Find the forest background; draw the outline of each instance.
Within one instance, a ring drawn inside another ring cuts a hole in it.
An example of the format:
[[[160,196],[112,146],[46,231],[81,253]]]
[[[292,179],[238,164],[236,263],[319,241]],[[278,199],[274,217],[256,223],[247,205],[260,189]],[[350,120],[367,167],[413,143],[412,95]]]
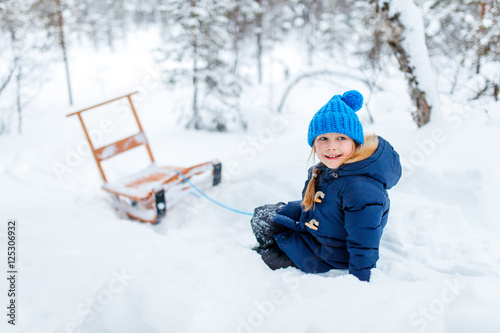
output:
[[[240,100],[246,89],[263,83],[275,47],[292,36],[298,53],[304,54],[306,61],[297,69],[278,59],[276,66],[282,66],[283,75],[289,75],[292,83],[303,78],[329,78],[335,81],[346,75],[327,65],[318,71],[318,64],[336,63],[353,69],[353,73],[371,92],[382,89],[376,82],[384,70],[392,65],[398,66],[408,82],[408,93],[414,105],[412,113],[417,125],[422,126],[429,121],[432,108],[439,114],[437,94],[441,93],[454,97],[458,102],[498,100],[500,76],[498,66],[500,51],[499,10],[497,1],[440,1],[432,0],[404,1],[248,0],[226,1],[194,0],[188,1],[160,0],[150,1],[110,0],[104,1],[72,0],[0,1],[0,136],[15,131],[22,133],[23,111],[51,75],[46,70],[48,64],[58,62],[65,63],[70,104],[72,104],[70,50],[76,45],[91,45],[95,50],[114,49],[116,44],[127,40],[131,32],[154,27],[162,37],[153,54],[163,83],[170,86],[185,84],[192,85],[191,105],[182,116],[187,127],[225,131],[233,125],[246,128],[246,117],[242,112]],[[281,105],[269,107],[271,112],[281,112]]]

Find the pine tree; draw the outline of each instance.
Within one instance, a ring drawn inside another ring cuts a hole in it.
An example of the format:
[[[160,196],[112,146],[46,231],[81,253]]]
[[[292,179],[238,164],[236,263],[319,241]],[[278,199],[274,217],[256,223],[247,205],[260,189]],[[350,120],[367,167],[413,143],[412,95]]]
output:
[[[187,128],[216,130],[221,131],[227,130],[230,123],[234,123],[241,119],[239,112],[239,98],[241,91],[240,81],[230,64],[232,43],[227,30],[228,21],[227,14],[231,8],[230,3],[213,0],[170,0],[163,6],[163,10],[169,19],[168,31],[164,31],[165,39],[165,46],[160,49],[165,78],[168,82],[173,83],[189,78],[193,91],[191,107],[191,112],[186,123]]]

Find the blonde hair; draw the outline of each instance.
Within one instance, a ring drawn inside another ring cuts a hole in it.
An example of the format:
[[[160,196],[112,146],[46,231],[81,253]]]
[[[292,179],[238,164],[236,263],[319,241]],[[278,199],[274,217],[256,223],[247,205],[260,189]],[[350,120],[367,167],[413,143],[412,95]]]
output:
[[[316,166],[313,166],[311,176],[305,191],[304,196],[302,202],[303,208],[304,206],[305,211],[309,211],[310,209],[314,208],[315,203],[316,187],[317,178],[321,170],[316,168]],[[351,155],[352,157],[361,146],[353,140],[353,152]],[[315,146],[316,139],[315,139],[312,146],[311,153],[309,159],[316,153]]]

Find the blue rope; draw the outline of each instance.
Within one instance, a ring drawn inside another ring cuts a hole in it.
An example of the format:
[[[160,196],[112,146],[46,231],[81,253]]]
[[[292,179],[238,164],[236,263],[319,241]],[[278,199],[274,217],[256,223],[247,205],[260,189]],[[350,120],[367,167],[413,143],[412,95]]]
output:
[[[176,171],[191,187],[203,196],[212,202],[224,208],[233,212],[245,215],[253,216],[253,214],[237,210],[224,205],[211,198],[208,196],[197,187],[184,175],[180,172]]]

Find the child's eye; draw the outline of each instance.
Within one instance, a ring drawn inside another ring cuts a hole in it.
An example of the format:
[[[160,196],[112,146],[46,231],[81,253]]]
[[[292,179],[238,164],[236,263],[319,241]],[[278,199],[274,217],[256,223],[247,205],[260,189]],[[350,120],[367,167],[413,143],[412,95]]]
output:
[[[345,140],[346,138],[342,136],[341,136],[336,139],[340,140]]]
[[[325,141],[328,139],[325,137],[320,137],[319,140],[321,141]]]

